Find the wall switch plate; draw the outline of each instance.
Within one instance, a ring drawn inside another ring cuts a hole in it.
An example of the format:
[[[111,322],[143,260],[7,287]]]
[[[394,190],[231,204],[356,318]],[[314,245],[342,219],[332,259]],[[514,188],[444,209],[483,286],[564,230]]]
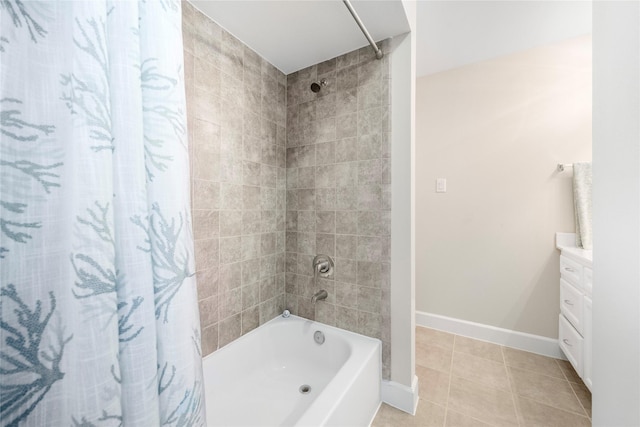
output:
[[[436,192],[439,193],[444,193],[447,191],[446,188],[446,178],[437,178],[436,183]]]

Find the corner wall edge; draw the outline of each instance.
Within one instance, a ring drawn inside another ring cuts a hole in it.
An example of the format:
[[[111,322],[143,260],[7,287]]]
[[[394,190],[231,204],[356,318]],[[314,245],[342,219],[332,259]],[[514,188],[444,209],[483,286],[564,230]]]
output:
[[[382,401],[387,404],[412,415],[415,415],[419,398],[418,393],[419,388],[418,383],[418,378],[415,374],[412,381],[411,387],[392,381],[386,380],[382,380],[381,385],[381,393]]]

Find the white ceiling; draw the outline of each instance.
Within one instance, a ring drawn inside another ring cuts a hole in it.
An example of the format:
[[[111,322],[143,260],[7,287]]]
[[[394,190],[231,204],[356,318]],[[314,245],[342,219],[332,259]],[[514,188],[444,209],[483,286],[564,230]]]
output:
[[[417,10],[417,75],[422,76],[574,37],[591,33],[591,1],[536,0],[532,1],[508,0],[497,1],[419,0]],[[366,40],[341,0],[261,0],[256,1],[222,0],[190,0],[195,6],[286,74],[290,73],[367,45]],[[354,7],[374,39],[380,40],[407,32],[409,27],[401,0],[351,0]]]
[[[417,75],[421,76],[500,56],[582,35],[591,34],[591,1],[462,1],[430,1],[418,1],[417,14]]]
[[[368,45],[367,41],[346,7],[341,0],[279,1],[261,1],[191,0],[192,4],[286,74]],[[401,0],[374,1],[352,0],[352,4],[374,40],[380,40],[410,31]]]

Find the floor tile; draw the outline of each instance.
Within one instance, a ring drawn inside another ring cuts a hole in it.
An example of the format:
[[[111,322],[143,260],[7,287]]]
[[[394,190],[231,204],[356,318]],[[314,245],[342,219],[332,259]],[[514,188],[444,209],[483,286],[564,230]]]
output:
[[[514,368],[509,368],[509,374],[510,374],[515,394],[519,396],[526,397],[551,406],[584,415],[586,415],[580,403],[574,393],[568,381],[550,376],[540,374],[530,371]]]
[[[445,408],[430,402],[421,400],[418,404],[416,415],[414,416],[392,407],[383,403],[380,408],[371,426],[374,427],[396,427],[400,426],[441,427],[444,425],[445,415]]]
[[[591,411],[591,394],[568,362],[421,327],[416,327],[416,374],[419,378],[420,396],[416,416],[411,415],[387,405],[382,405],[372,425],[376,427],[417,426],[463,427],[510,426],[578,427],[590,425]]]
[[[454,351],[452,369],[451,374],[493,388],[507,392],[511,391],[508,375],[504,363],[498,363],[490,360],[464,353]]]
[[[483,422],[479,420],[452,410],[448,409],[446,414],[445,427],[490,427],[491,425]]]
[[[562,371],[556,362],[556,359],[551,358],[535,354],[520,350],[505,347],[503,350],[506,364],[508,366],[533,371],[538,373],[563,379],[566,379]]]
[[[586,417],[582,416],[546,405],[523,397],[518,397],[518,403],[521,419],[525,427],[590,427],[592,422]]]
[[[458,377],[452,376],[449,395],[448,408],[465,415],[475,418],[487,423],[498,426],[517,426],[518,424],[512,394],[481,385]]]
[[[416,343],[424,343],[432,345],[436,345],[445,348],[449,349],[453,349],[455,335],[449,333],[427,328],[421,327],[416,327]]]
[[[398,409],[392,407],[384,403],[382,403],[370,427],[391,427],[397,425],[410,425],[413,421],[413,416]]]
[[[420,398],[441,405],[446,405],[449,391],[449,383],[450,377],[449,373],[442,372],[417,365],[416,368],[416,373],[419,379],[419,394]]]
[[[561,369],[565,376],[568,381],[576,383],[582,383],[581,379],[574,369],[570,362],[566,360],[561,360],[557,359],[556,362]]]
[[[592,416],[592,405],[591,407],[592,397],[590,390],[582,383],[570,383],[572,388],[590,419]]]
[[[425,367],[437,370],[442,372],[449,373],[451,368],[451,363],[453,350],[450,348],[445,348],[435,345],[430,345],[416,341],[416,364]]]
[[[461,336],[456,336],[455,339],[454,351],[469,354],[491,360],[497,362],[504,363],[504,360],[502,352],[502,347],[498,345]]]
[[[415,426],[444,426],[445,416],[446,412],[445,407],[441,406],[425,400],[426,401],[419,402],[415,418]]]

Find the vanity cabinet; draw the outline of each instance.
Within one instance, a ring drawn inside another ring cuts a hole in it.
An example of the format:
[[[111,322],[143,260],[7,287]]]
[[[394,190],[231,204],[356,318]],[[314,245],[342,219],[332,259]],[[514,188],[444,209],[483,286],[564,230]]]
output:
[[[592,251],[576,248],[575,244],[571,245],[573,235],[568,233],[557,233],[557,247],[561,250],[560,261],[560,288],[559,343],[560,347],[577,373],[583,380],[586,386],[591,390],[592,384],[592,303],[591,295],[592,289]],[[559,234],[565,234],[564,239]]]

